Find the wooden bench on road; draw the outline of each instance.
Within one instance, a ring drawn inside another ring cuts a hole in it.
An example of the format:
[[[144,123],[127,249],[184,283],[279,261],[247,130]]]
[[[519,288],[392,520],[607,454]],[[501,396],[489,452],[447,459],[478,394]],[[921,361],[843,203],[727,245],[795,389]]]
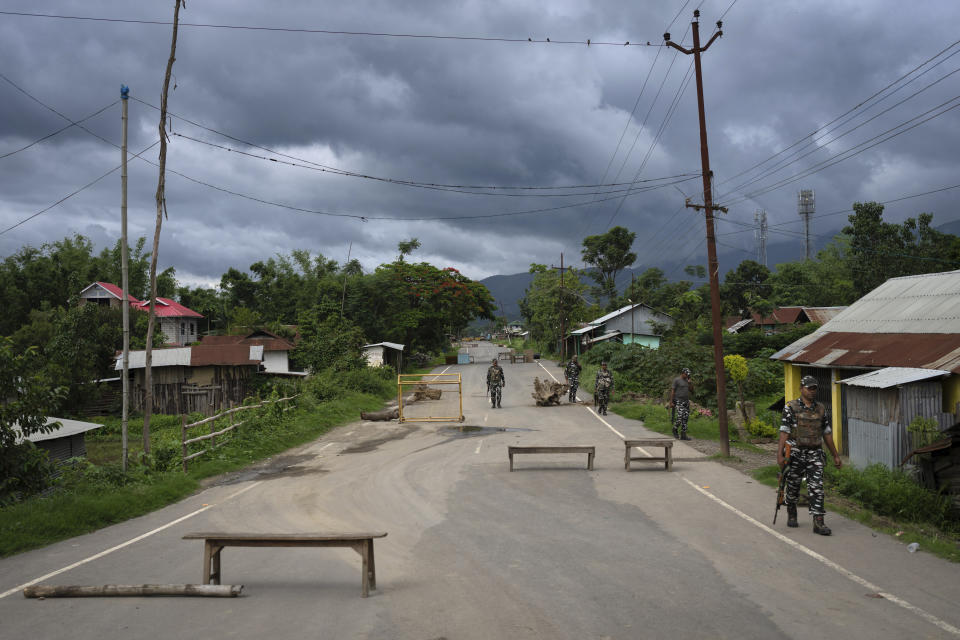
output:
[[[631,461],[652,462],[657,462],[664,461],[666,471],[672,470],[672,448],[675,440],[668,438],[647,438],[643,439],[625,440],[625,456],[624,460],[625,466],[625,470],[629,471],[630,467]],[[635,447],[664,447],[664,457],[631,457],[631,449]]]
[[[324,533],[294,534],[201,532],[184,534],[183,539],[204,539],[203,564],[203,584],[220,584],[221,574],[221,551],[228,546],[259,547],[349,547],[358,552],[362,559],[362,596],[367,597],[370,589],[376,589],[376,577],[373,540],[387,536],[387,532],[357,533]]]
[[[588,457],[587,470],[593,470],[593,464],[595,453],[595,446],[575,446],[565,445],[563,446],[508,446],[508,453],[510,464],[510,471],[513,471],[514,455],[521,454],[538,454],[571,453],[586,453]]]

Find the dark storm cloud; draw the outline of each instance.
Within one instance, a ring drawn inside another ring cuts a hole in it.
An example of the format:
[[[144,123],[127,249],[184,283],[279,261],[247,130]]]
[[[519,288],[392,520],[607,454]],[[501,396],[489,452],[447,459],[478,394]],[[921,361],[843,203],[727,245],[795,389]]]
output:
[[[232,136],[310,162],[376,176],[457,185],[565,185],[632,180],[700,171],[695,87],[689,83],[661,136],[656,138],[691,60],[670,49],[351,36],[182,27],[179,37],[170,112]],[[753,250],[751,232],[729,235],[765,207],[776,240],[793,240],[800,226],[795,203],[799,188],[816,189],[818,214],[843,209],[856,200],[884,200],[954,184],[957,172],[958,112],[950,112],[849,160],[767,193],[762,189],[958,95],[959,73],[830,145],[829,136],[816,142],[823,149],[751,185],[735,175],[811,133],[954,41],[955,3],[779,2],[738,1],[724,19],[724,34],[703,57],[712,169],[720,201],[735,203],[717,230],[737,261]],[[423,245],[414,258],[459,268],[470,277],[522,271],[532,262],[578,261],[582,237],[621,223],[638,233],[635,249],[644,265],[704,261],[702,218],[682,205],[685,196],[702,199],[698,180],[607,201],[593,194],[574,198],[502,197],[451,193],[347,177],[246,157],[173,135],[167,168],[221,189],[299,209],[399,220],[381,221],[298,212],[233,195],[170,173],[166,179],[170,219],[164,222],[159,261],[190,283],[216,283],[223,271],[302,248],[342,262],[349,251],[369,269],[396,256],[396,242],[416,236]],[[416,34],[659,43],[665,28],[689,47],[691,3],[673,2],[329,3],[191,3],[180,13],[183,22]],[[116,101],[121,83],[129,84],[134,97],[158,107],[171,27],[0,15],[0,73],[73,120]],[[28,150],[0,160],[0,227],[5,228],[39,211],[118,165],[120,151],[73,127]],[[103,248],[119,235],[119,171],[46,213],[0,236],[0,255],[81,232]],[[63,120],[0,79],[0,156],[65,125]],[[14,3],[3,10],[169,21],[174,3],[85,2]],[[152,237],[157,169],[144,161],[130,160],[130,235]],[[957,218],[952,191],[888,206],[891,221],[931,210],[940,224]],[[132,100],[129,149],[139,151],[157,140],[158,111]],[[854,126],[960,66],[958,55],[848,125]],[[173,118],[173,132],[259,155],[269,154]],[[93,132],[119,145],[119,106],[84,123]],[[415,221],[410,218],[489,215],[561,206],[575,201],[592,205],[533,214],[452,221]],[[729,0],[708,0],[701,5],[704,41]],[[814,231],[828,237],[845,223],[845,215],[818,218]],[[157,147],[143,155],[155,163]]]

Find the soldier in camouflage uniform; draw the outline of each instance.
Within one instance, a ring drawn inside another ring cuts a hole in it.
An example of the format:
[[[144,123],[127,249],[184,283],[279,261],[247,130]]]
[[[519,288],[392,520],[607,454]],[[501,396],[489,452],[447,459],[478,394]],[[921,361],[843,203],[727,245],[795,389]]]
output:
[[[487,386],[493,408],[501,408],[501,391],[503,386],[505,386],[505,378],[503,370],[498,364],[497,359],[493,359],[492,363],[487,372]]]
[[[783,411],[778,450],[778,464],[783,467],[785,458],[784,448],[787,443],[791,448],[787,470],[785,500],[788,512],[788,527],[798,527],[797,516],[797,503],[802,480],[806,476],[808,489],[809,511],[813,518],[813,532],[827,537],[833,532],[824,522],[823,466],[826,458],[820,442],[825,442],[832,455],[836,467],[840,468],[842,463],[833,440],[830,417],[822,403],[815,401],[818,389],[816,377],[804,376],[801,381],[801,397],[786,404]]]
[[[594,394],[595,393],[598,409],[598,414],[603,415],[607,415],[607,406],[611,395],[614,389],[614,383],[612,374],[607,368],[606,362],[602,362],[601,367],[596,374]]]
[[[565,376],[569,385],[569,403],[576,403],[577,392],[579,384],[579,378],[582,368],[578,362],[578,358],[575,354],[565,368]]]
[[[675,416],[672,428],[673,437],[682,440],[692,440],[687,434],[687,430],[690,408],[689,398],[694,389],[691,380],[691,371],[687,368],[682,368],[680,376],[674,379],[671,388],[668,406],[675,409]]]

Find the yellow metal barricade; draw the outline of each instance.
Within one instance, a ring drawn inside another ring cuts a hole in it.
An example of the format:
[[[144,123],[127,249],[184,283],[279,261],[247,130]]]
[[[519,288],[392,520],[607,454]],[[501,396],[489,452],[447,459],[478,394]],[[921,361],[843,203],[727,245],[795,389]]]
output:
[[[398,400],[399,422],[448,422],[452,421],[463,422],[464,418],[462,407],[462,382],[460,373],[441,373],[439,374],[399,374],[397,382],[398,386]],[[456,385],[459,399],[459,415],[446,417],[442,416],[433,416],[414,418],[404,418],[404,412],[403,393],[404,387],[422,385]]]

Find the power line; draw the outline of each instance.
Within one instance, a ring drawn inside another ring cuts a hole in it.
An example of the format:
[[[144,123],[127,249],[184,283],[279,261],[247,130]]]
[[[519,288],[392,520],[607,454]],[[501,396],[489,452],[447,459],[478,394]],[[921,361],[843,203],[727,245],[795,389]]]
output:
[[[599,194],[600,195],[631,192],[634,183],[560,186],[551,187],[545,186],[520,186],[516,187],[504,186],[455,185],[419,182],[374,176],[319,166],[312,166],[298,162],[286,161],[259,155],[174,132],[172,135],[217,149],[277,164],[344,176],[361,178],[405,186],[473,195],[508,197],[572,197]],[[498,193],[494,191],[519,190],[523,191],[566,190],[613,187],[627,186],[627,189],[612,189],[601,191],[587,192],[579,191],[568,193],[529,194],[525,193]],[[687,173],[638,181],[646,183],[656,182],[684,177],[699,178],[699,174]],[[483,189],[488,191],[467,191],[467,189]]]
[[[39,216],[55,207],[68,199],[92,186],[121,168],[121,164],[117,166],[90,182],[45,208],[23,219],[11,226],[1,231],[0,236]],[[136,158],[158,144],[159,144],[159,139],[132,157]]]
[[[805,141],[844,117],[860,109],[866,104],[921,68],[959,44],[959,39],[948,46],[873,94],[831,121],[803,136],[795,142],[756,164],[720,182],[717,186],[724,184],[759,167]]]
[[[873,137],[843,151],[836,155],[813,165],[800,172],[753,192],[744,194],[742,198],[730,202],[725,206],[731,206],[750,199],[754,195],[761,195],[797,181],[857,155],[915,128],[960,106],[958,103],[948,107],[950,103],[960,100],[960,94],[943,103],[893,127]],[[919,120],[904,129],[895,133],[890,133],[909,124],[915,120]],[[929,114],[940,109],[938,113]],[[877,140],[883,136],[888,137]]]
[[[170,116],[204,130],[256,149],[309,166],[284,162],[206,141],[179,133],[172,134],[198,143],[236,153],[281,164],[288,164],[310,169],[316,168],[332,174],[361,178],[414,187],[433,188],[440,190],[474,189],[495,190],[566,190],[630,186],[634,182],[549,186],[522,186],[451,184],[418,181],[370,175],[330,166],[274,150],[209,127],[169,111]],[[641,181],[651,182],[689,176],[695,177],[700,174],[676,174],[678,175]],[[131,95],[132,99],[148,107],[159,110],[156,106]],[[589,195],[587,192],[576,195]]]
[[[817,143],[833,131],[833,129],[826,131],[819,137],[811,140],[805,145],[776,164],[753,178],[733,188],[732,191],[740,191],[749,185],[759,181],[776,173],[782,169],[801,160],[835,142],[869,123],[950,77],[959,72],[959,67],[930,84],[918,90],[895,104],[867,119],[848,130],[834,137],[830,140],[806,153],[796,156],[802,150]],[[960,54],[960,49],[950,56]],[[787,161],[792,156],[793,160]]]
[[[207,28],[229,30],[239,30],[326,35],[381,37],[413,39],[515,43],[556,44],[590,46],[645,47],[661,47],[665,45],[639,41],[614,42],[587,40],[559,40],[547,38],[517,38],[399,33],[337,30],[283,27],[269,27],[261,26],[178,22],[179,27]],[[133,19],[128,19],[6,11],[0,11],[0,15],[98,22],[166,26],[172,25],[172,21]]]

